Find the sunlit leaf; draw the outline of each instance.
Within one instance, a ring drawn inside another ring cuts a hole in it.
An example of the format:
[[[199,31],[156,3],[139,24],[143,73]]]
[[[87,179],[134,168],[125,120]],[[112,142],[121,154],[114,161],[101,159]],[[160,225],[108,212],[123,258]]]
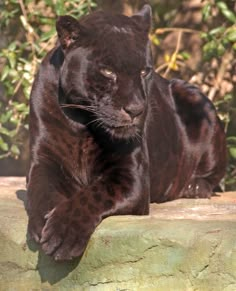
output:
[[[16,48],[16,42],[14,41],[11,43],[10,44],[8,47],[8,48],[10,51],[14,51]]]
[[[236,15],[231,11],[229,9],[226,3],[222,1],[217,2],[216,4],[220,10],[223,15],[224,15],[226,19],[234,23],[236,23]]]
[[[227,39],[232,42],[236,42],[236,28],[235,28],[231,30],[230,31],[227,35]]]
[[[204,6],[202,10],[203,20],[205,21],[209,18],[211,11],[211,6],[209,3],[205,5]]]
[[[57,15],[64,15],[66,11],[65,10],[65,5],[63,0],[58,0],[56,1],[55,2],[55,10]]]
[[[228,137],[227,138],[227,142],[231,144],[235,144],[236,146],[236,136],[230,136]]]
[[[8,58],[10,65],[11,68],[14,69],[16,64],[16,56],[14,52],[9,52],[8,57]]]
[[[217,48],[217,54],[218,56],[222,56],[225,52],[225,48],[222,43],[219,43],[218,47]]]
[[[5,151],[5,152],[9,150],[9,147],[7,143],[0,137],[0,150]]]
[[[224,10],[223,12],[222,10],[222,13],[227,19],[233,23],[236,23],[236,16],[233,12],[228,10]]]
[[[180,54],[184,60],[188,60],[191,56],[188,52],[184,51],[182,52],[180,53],[182,54]]]
[[[229,149],[229,153],[232,158],[235,159],[236,159],[236,147],[230,147]]]
[[[5,65],[5,67],[4,67],[2,72],[1,75],[1,81],[4,81],[7,77],[10,71],[10,70],[9,66]]]
[[[156,37],[158,36],[154,34],[152,35],[151,35],[150,39],[152,43],[156,46],[159,46],[160,45],[160,41],[158,37]]]
[[[228,7],[225,2],[221,1],[217,1],[217,3],[216,4],[221,11],[224,10],[228,10]]]
[[[221,26],[219,27],[217,27],[213,29],[208,33],[211,35],[221,34],[225,31],[225,27]]]
[[[20,152],[19,148],[15,145],[12,145],[10,149],[10,150],[13,154],[15,156],[19,156]]]
[[[10,131],[6,128],[1,126],[0,129],[0,134],[7,135],[5,136],[10,136]]]

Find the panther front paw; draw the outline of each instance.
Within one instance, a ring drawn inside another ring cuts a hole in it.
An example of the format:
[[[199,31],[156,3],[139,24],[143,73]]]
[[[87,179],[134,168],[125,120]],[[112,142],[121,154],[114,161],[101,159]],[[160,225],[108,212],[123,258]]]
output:
[[[29,237],[30,241],[32,239],[39,243],[41,239],[41,236],[42,230],[45,224],[45,220],[42,216],[38,215],[34,215],[36,216],[29,216],[28,229],[27,233],[28,232]]]
[[[62,203],[51,211],[46,216],[47,221],[42,231],[42,237],[40,241],[42,248],[46,254],[53,256],[55,260],[70,260],[74,258],[82,255],[89,239],[96,226],[95,222],[92,217],[87,215],[80,208],[72,209],[71,210],[72,204],[69,202]]]

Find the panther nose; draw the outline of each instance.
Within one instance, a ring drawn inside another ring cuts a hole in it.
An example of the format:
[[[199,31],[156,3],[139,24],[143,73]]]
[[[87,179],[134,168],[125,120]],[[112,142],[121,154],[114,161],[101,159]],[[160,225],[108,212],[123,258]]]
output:
[[[132,104],[133,103],[129,104],[123,108],[126,113],[133,119],[138,116],[142,114],[144,110],[144,106],[141,104],[136,104],[134,103]]]

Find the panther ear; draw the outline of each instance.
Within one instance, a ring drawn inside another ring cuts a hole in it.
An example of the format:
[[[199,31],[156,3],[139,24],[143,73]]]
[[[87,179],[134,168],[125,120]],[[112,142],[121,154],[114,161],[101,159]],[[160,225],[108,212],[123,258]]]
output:
[[[74,18],[70,16],[66,15],[64,16],[60,16],[57,21],[56,24],[56,28],[59,40],[63,49],[66,49],[73,43],[78,39],[82,29],[78,21]]]
[[[151,30],[152,20],[152,10],[150,5],[146,4],[145,4],[140,11],[132,16],[133,19],[139,21],[137,22],[142,22],[143,26],[143,29],[146,31],[144,32],[149,32],[150,28]]]

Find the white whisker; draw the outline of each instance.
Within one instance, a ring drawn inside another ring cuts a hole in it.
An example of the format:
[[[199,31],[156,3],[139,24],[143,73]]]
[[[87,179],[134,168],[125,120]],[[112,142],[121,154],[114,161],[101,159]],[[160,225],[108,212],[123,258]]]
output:
[[[96,112],[96,107],[94,106],[87,105],[71,104],[61,104],[61,106],[60,104],[61,108],[76,108],[85,110],[93,113]]]

